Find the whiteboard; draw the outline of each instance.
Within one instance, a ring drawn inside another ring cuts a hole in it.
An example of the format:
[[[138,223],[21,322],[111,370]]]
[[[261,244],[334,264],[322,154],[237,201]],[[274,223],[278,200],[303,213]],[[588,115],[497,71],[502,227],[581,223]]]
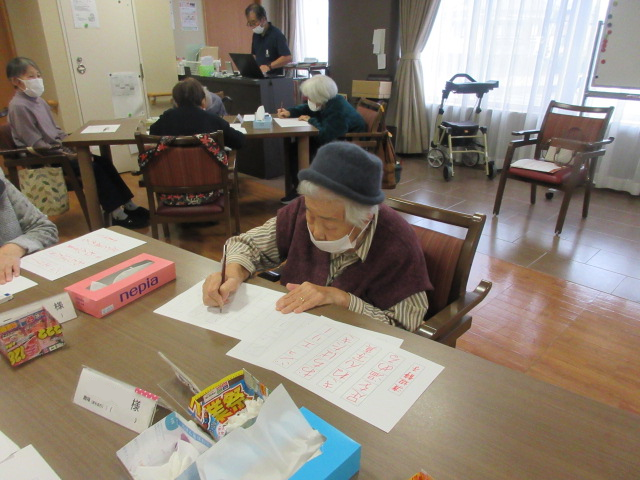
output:
[[[608,8],[598,49],[594,74],[592,82],[593,86],[603,87],[640,89],[640,56],[637,51],[640,44],[640,35],[639,14],[640,6],[638,0],[611,0]]]

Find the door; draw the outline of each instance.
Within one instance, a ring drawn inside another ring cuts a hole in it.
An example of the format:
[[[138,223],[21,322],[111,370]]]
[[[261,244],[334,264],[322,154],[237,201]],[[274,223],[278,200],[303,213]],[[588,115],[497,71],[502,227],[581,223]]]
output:
[[[94,0],[58,0],[58,7],[62,20],[65,38],[83,122],[131,116],[146,116],[145,94],[140,76],[140,59],[132,1]],[[114,162],[119,171],[139,170],[128,146],[113,146],[112,151]]]

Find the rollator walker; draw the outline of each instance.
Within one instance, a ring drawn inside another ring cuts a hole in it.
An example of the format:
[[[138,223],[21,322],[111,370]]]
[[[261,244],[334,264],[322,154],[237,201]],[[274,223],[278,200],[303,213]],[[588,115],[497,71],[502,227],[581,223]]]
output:
[[[490,180],[495,176],[494,161],[490,160],[487,150],[487,127],[478,125],[479,115],[482,111],[480,107],[484,94],[500,85],[498,81],[477,82],[470,75],[459,73],[446,82],[437,116],[431,148],[428,153],[428,162],[431,167],[438,168],[444,164],[443,172],[444,180],[449,181],[454,175],[454,155],[459,156],[462,163],[467,166],[474,167],[479,163],[481,155],[483,156],[486,175]],[[451,92],[461,94],[474,94],[478,97],[474,110],[469,117],[473,116],[473,120],[456,122],[443,120],[445,102]],[[460,78],[467,79],[459,84],[455,81]]]

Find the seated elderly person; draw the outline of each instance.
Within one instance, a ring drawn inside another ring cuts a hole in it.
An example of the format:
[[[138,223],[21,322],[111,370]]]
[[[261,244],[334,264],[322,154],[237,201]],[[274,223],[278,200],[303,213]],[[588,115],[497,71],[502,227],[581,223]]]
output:
[[[426,291],[432,288],[419,242],[411,226],[394,211],[382,203],[384,195],[381,189],[382,163],[377,157],[348,142],[334,142],[320,148],[311,167],[300,172],[299,198],[279,210],[276,216],[264,224],[228,241],[225,278],[218,272],[209,276],[203,286],[203,302],[209,306],[223,306],[244,281],[257,272],[281,266],[281,282],[290,291],[277,301],[275,308],[283,313],[300,313],[320,305],[333,304],[412,331],[418,328],[428,309]]]
[[[221,97],[215,93],[211,92],[204,86],[206,97],[205,111],[221,117],[223,117],[227,115],[226,109],[224,105],[223,101]]]
[[[365,132],[367,127],[365,121],[357,111],[343,96],[339,95],[336,83],[329,77],[325,75],[316,75],[303,82],[300,88],[301,92],[308,99],[306,103],[286,109],[278,109],[277,114],[281,119],[290,117],[305,121],[317,128],[319,132],[317,136],[310,137],[311,158],[320,146],[335,140],[350,132]],[[297,149],[291,149],[289,153],[290,159],[290,171],[294,186],[280,202],[286,204],[296,197],[295,191],[298,167]]]
[[[42,249],[54,244],[58,241],[58,234],[57,227],[26,198],[13,184],[8,181],[0,169],[0,285],[10,282],[15,276],[20,276],[20,259],[24,256]]]

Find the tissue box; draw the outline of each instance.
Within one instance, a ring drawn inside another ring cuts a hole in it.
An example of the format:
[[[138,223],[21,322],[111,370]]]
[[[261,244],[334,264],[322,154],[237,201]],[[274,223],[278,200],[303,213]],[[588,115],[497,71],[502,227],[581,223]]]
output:
[[[241,370],[228,376],[208,387],[196,395],[192,397],[189,407],[189,412],[201,427],[210,433],[213,437],[217,441],[227,433],[225,423],[229,418],[245,408],[245,400],[260,398],[265,399],[270,392],[265,385],[258,381],[255,377],[245,370]],[[256,419],[252,419],[244,424],[243,427],[250,426]]]
[[[18,366],[32,359],[58,349],[64,345],[64,341],[62,333],[62,328],[58,321],[50,315],[43,306],[18,318],[10,318],[0,325],[0,352],[8,358],[11,366]]]
[[[352,97],[359,97],[379,99],[390,99],[392,82],[386,81],[374,81],[352,80]]]
[[[289,480],[338,480],[349,479],[360,470],[361,446],[343,433],[307,409],[302,407],[300,411],[312,427],[327,438],[321,448],[322,454],[306,462]]]
[[[141,465],[150,466],[155,466],[167,463],[179,439],[186,440],[201,454],[212,446],[212,442],[200,434],[198,430],[190,427],[185,419],[174,411],[166,417],[144,431],[115,453],[130,474],[134,479],[137,467]],[[180,480],[195,480],[200,479],[195,462],[194,462],[176,478]]]
[[[253,128],[256,129],[270,129],[272,126],[272,116],[268,114],[265,114],[264,120],[254,120],[253,124]]]
[[[95,317],[100,318],[143,296],[176,278],[175,263],[170,261],[147,254],[142,254],[128,260],[65,288],[77,308]]]

